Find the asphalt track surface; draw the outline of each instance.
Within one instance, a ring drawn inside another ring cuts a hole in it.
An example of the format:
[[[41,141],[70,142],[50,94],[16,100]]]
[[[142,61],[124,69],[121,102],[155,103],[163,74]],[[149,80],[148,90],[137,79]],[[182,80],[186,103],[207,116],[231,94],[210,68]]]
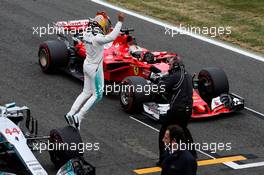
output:
[[[115,23],[115,11],[86,0],[58,0],[54,1],[46,0],[0,0],[0,99],[1,103],[15,101],[20,105],[26,105],[31,108],[33,114],[39,121],[40,133],[44,135],[48,133],[50,129],[66,125],[63,116],[69,109],[82,88],[82,83],[68,76],[60,74],[50,76],[42,73],[37,63],[37,55],[38,45],[45,40],[55,38],[54,36],[46,36],[41,38],[33,34],[32,27],[44,26],[58,20],[81,19],[94,16],[97,11],[106,10]],[[134,169],[154,166],[158,156],[157,132],[133,120],[121,110],[117,96],[107,96],[89,112],[86,120],[82,123],[81,132],[84,142],[100,142],[100,151],[85,151],[85,158],[91,163],[97,167],[97,174],[122,175],[133,174]],[[231,91],[245,98],[247,106],[260,112],[264,112],[263,102],[264,98],[263,92],[264,82],[264,63],[253,59],[184,35],[173,37],[164,34],[165,28],[127,15],[124,26],[133,27],[139,44],[152,50],[164,50],[177,52],[182,56],[190,72],[197,72],[204,67],[213,66],[223,67],[229,78]],[[232,142],[232,150],[217,152],[218,156],[241,155],[251,155],[252,158],[241,163],[250,163],[264,161],[264,118],[245,110],[245,111],[232,115],[222,116],[208,120],[191,122],[190,129],[196,142]],[[200,167],[197,172],[201,175],[207,175],[211,174],[224,175],[238,174],[243,175],[263,174],[264,167],[234,170],[222,164],[217,165]],[[50,161],[47,152],[36,155],[49,174],[55,174],[56,170]],[[160,125],[140,115],[136,115],[135,117],[149,124],[158,129]],[[209,159],[205,155],[199,154],[199,159]]]

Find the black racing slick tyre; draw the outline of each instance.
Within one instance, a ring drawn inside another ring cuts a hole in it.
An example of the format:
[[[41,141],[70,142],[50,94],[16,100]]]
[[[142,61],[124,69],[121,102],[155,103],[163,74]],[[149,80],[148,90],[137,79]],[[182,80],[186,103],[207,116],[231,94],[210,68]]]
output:
[[[198,79],[198,89],[200,94],[202,98],[207,99],[205,100],[211,99],[220,95],[224,93],[228,94],[229,92],[229,86],[228,79],[225,73],[222,69],[215,67],[212,67],[203,69],[199,72]]]
[[[51,40],[49,41],[45,41],[44,43],[40,44],[38,54],[39,60],[39,64],[41,68],[44,73],[50,73],[54,72],[57,68],[65,66],[67,66],[68,62],[68,51],[67,47],[63,41],[57,40]]]
[[[128,76],[130,77],[126,77],[121,83],[120,100],[120,102],[121,106],[125,112],[133,114],[138,113],[143,109],[143,102],[145,102],[149,101],[151,94],[144,92],[144,90],[148,89],[147,86],[150,87],[146,79],[136,76]]]
[[[79,132],[77,129],[70,126],[65,126],[67,127],[56,129],[54,129],[50,131],[49,146],[49,150],[50,158],[54,165],[59,168],[65,164],[68,160],[81,156],[83,156],[83,150],[79,150],[79,145],[82,144],[82,140]]]

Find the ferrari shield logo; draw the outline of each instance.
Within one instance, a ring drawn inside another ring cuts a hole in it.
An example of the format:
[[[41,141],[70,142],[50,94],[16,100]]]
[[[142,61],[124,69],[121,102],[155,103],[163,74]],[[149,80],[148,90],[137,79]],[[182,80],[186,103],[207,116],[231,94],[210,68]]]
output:
[[[138,67],[134,67],[134,75],[138,75],[139,73],[139,68]]]

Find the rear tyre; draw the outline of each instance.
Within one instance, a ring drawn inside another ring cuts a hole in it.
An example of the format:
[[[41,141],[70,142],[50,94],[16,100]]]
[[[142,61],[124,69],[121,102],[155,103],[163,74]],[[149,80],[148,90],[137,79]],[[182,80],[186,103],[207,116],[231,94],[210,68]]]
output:
[[[51,143],[49,149],[50,158],[54,165],[59,168],[62,166],[69,160],[76,157],[83,156],[83,153],[80,153],[81,151],[83,152],[83,150],[78,150],[78,145],[83,142],[82,141],[79,131],[77,129],[70,126],[65,126],[67,127],[56,129],[54,129],[50,131],[50,137],[49,142]],[[73,145],[76,149],[74,150],[70,149],[71,145]]]
[[[206,68],[200,71],[198,77],[198,89],[201,96],[203,98],[206,100],[212,99],[213,98],[219,96],[224,93],[228,94],[229,92],[229,86],[228,79],[225,73],[222,69],[216,67],[212,67],[210,68]]]
[[[144,93],[144,89],[150,89],[150,85],[148,84],[147,80],[141,77],[135,76],[130,76],[126,78],[121,82],[120,101],[121,106],[125,112],[132,113],[136,113],[140,112],[143,108],[143,102],[148,102],[152,95],[145,91]]]
[[[39,60],[39,64],[41,68],[44,73],[50,73],[54,72],[57,68],[65,66],[67,66],[68,62],[68,51],[67,47],[63,41],[57,40],[51,40],[49,41],[45,41],[44,43],[40,44],[38,54]]]

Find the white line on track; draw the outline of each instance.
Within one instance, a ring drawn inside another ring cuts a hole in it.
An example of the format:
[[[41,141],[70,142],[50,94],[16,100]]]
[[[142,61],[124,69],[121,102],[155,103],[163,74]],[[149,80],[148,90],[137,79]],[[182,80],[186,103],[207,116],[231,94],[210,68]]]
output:
[[[264,117],[264,114],[250,108],[246,107],[244,108],[249,111],[250,111],[259,115],[263,117]]]
[[[137,119],[132,116],[130,116],[128,117],[144,125],[145,126],[146,126],[152,129],[157,132],[159,132],[159,130],[141,121]]]
[[[238,170],[236,169],[241,169],[254,168],[264,166],[264,162],[260,162],[252,163],[244,164],[240,165],[234,162],[228,162],[224,163],[224,164],[230,167],[233,167],[231,168]]]
[[[180,28],[176,27],[171,24],[160,21],[147,16],[141,15],[139,14],[124,8],[118,7],[104,1],[100,0],[90,0],[93,2],[107,7],[113,9],[130,15],[141,19],[158,25],[163,27],[172,29],[176,31],[181,32],[187,35],[192,37],[218,46],[232,51],[238,53],[255,59],[260,61],[264,62],[264,57],[260,55],[250,52],[229,44],[209,38],[206,37],[182,30]]]
[[[244,107],[245,109],[254,113],[263,117],[264,117],[264,114],[255,110],[248,107]],[[231,93],[234,95],[240,98],[242,98],[242,97],[234,93]]]

